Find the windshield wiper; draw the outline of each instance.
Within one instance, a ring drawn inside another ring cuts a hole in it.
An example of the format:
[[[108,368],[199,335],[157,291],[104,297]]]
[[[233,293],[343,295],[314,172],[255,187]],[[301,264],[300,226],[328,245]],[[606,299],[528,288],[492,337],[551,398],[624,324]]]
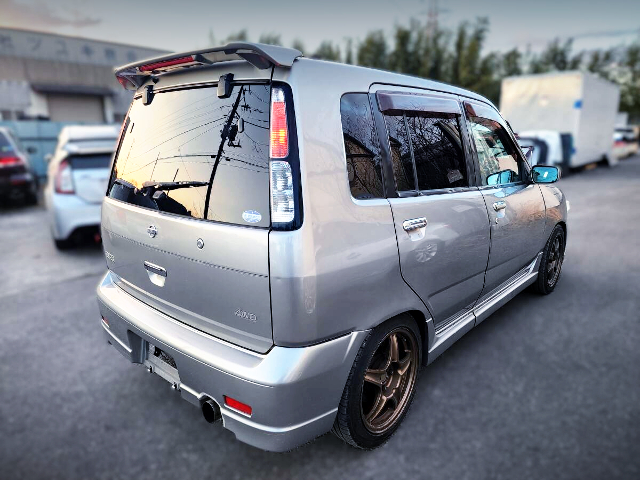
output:
[[[149,195],[157,191],[167,191],[185,188],[207,186],[209,182],[199,181],[182,181],[160,182],[147,181],[143,183],[141,190],[144,195]]]
[[[141,190],[146,193],[150,191],[154,192],[160,190],[167,191],[172,190],[176,190],[180,188],[199,187],[206,187],[210,182],[183,181],[181,182],[143,182]]]
[[[167,191],[185,188],[194,187],[207,186],[209,182],[201,181],[182,181],[160,182],[148,181],[143,183],[142,187],[138,189],[132,183],[120,178],[116,178],[113,183],[118,184],[131,189],[137,194],[138,193],[149,195],[158,191]]]

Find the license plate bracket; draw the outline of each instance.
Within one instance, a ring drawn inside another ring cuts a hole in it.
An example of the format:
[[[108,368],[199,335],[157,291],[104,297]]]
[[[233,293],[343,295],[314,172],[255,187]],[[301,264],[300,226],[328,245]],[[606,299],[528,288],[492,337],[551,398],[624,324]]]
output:
[[[173,385],[176,390],[180,390],[180,378],[176,363],[172,356],[158,347],[147,341],[146,349],[147,353],[144,364],[151,373],[155,373]]]

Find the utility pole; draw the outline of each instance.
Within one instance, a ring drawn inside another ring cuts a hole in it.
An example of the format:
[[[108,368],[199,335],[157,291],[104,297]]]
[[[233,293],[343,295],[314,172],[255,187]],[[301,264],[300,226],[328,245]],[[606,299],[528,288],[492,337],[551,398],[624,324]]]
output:
[[[438,30],[438,17],[439,11],[438,4],[438,0],[429,0],[429,4],[428,9],[426,30],[428,38],[433,38],[436,34]]]

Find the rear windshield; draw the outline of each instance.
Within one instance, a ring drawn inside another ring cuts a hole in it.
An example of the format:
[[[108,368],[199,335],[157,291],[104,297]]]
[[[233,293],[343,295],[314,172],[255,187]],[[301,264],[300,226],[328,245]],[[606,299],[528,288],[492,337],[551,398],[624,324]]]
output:
[[[149,105],[144,105],[141,98],[134,100],[125,127],[124,134],[114,166],[109,192],[109,197],[147,208],[194,218],[251,226],[268,227],[270,223],[269,188],[269,121],[270,87],[265,84],[235,84],[229,98],[217,98],[217,87],[197,88],[155,93]]]
[[[76,155],[69,157],[68,161],[73,169],[109,169],[112,154],[91,154],[89,155]]]

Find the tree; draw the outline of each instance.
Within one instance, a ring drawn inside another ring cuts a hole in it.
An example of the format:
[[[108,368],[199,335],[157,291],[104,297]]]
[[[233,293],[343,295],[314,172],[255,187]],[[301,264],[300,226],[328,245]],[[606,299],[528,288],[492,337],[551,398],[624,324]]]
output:
[[[353,52],[353,41],[350,37],[346,39],[346,46],[345,63],[348,64],[352,64],[354,63]]]
[[[395,46],[388,60],[388,68],[396,72],[417,75],[419,72],[419,58],[417,54],[417,47],[414,33],[411,28],[407,28],[400,26],[396,26],[394,36]]]
[[[620,110],[629,113],[630,121],[636,122],[640,122],[640,42],[636,42],[627,48],[622,61],[623,68],[627,71],[627,79],[621,86],[621,91]]]
[[[248,37],[247,30],[243,29],[239,31],[231,34],[227,37],[226,42],[243,41],[248,41]]]
[[[292,44],[292,48],[296,49],[304,53],[305,49],[304,45],[300,39],[294,39],[294,40]]]
[[[313,58],[319,59],[339,62],[341,58],[340,55],[340,51],[338,45],[334,46],[331,41],[323,41],[315,52],[314,51]]]
[[[515,48],[505,53],[502,57],[502,75],[507,76],[516,76],[522,74],[522,66],[521,68],[522,55],[518,49]]]
[[[414,28],[418,30],[417,51],[419,63],[418,75],[437,81],[451,82],[452,74],[451,70],[452,66],[451,57],[449,50],[451,35],[450,31],[438,28],[430,30],[416,22]]]
[[[375,68],[386,69],[387,68],[387,43],[384,34],[382,30],[377,30],[368,33],[363,42],[358,46],[357,59],[359,65]]]
[[[282,45],[281,41],[281,37],[279,34],[271,33],[263,33],[259,38],[259,42],[261,43],[273,45]]]
[[[552,71],[562,71],[579,69],[582,64],[582,52],[572,56],[573,39],[567,39],[564,43],[560,43],[560,39],[556,38],[555,40],[551,41],[540,55],[533,57],[530,66],[531,73],[544,73]]]

